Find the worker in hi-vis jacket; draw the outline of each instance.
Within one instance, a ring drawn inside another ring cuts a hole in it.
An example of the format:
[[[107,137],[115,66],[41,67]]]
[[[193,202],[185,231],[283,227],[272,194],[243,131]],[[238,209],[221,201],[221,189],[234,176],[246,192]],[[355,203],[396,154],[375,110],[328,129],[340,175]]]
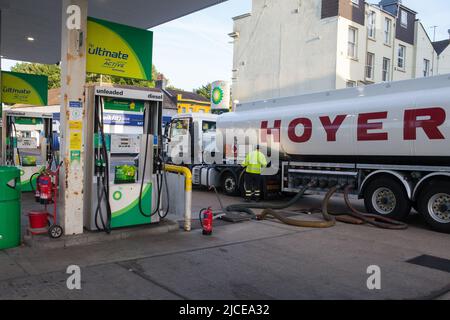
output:
[[[255,199],[253,200],[259,201],[261,197],[261,172],[263,167],[264,169],[267,165],[267,161],[265,156],[260,150],[259,144],[258,146],[257,144],[256,149],[247,154],[245,160],[241,165],[246,168],[245,176],[244,180],[245,184],[245,199],[248,200]]]

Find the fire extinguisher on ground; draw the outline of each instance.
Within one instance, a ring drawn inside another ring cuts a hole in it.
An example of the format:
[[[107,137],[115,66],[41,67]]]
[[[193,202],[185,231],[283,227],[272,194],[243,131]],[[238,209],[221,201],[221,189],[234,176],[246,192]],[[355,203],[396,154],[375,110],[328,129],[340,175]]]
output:
[[[213,213],[210,207],[207,209],[205,209],[200,212],[200,220],[202,227],[203,231],[203,235],[211,235],[213,230],[213,220],[214,218]]]
[[[38,201],[42,204],[50,204],[52,201],[52,180],[50,176],[45,174],[41,174],[38,178],[37,181],[36,194],[35,196],[37,201]],[[37,198],[38,196],[39,194],[39,199]]]

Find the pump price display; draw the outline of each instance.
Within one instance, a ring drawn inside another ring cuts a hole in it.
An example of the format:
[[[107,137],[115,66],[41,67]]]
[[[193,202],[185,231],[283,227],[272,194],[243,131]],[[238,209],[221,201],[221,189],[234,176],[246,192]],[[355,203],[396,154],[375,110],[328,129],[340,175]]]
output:
[[[197,316],[197,318],[206,318],[213,319],[217,317],[223,318],[223,316],[230,317],[237,317],[241,318],[243,316],[253,317],[257,316],[266,317],[271,315],[269,305],[251,304],[239,304],[216,306],[195,306],[187,304],[187,305],[180,307],[178,314],[181,316],[186,316],[186,318],[194,316]]]

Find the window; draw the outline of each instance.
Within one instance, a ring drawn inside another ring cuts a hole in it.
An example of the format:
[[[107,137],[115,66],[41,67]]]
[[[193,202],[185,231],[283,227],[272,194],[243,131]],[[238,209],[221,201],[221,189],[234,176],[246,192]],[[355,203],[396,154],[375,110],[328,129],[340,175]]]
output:
[[[430,74],[430,60],[426,59],[424,59],[424,68],[423,73],[424,77],[428,77]]]
[[[390,19],[386,18],[385,17],[384,30],[384,43],[389,45],[391,42],[391,38],[392,22]]]
[[[375,39],[376,31],[376,14],[374,11],[370,11],[370,12],[368,16],[368,37],[372,39]]]
[[[374,75],[374,65],[375,55],[372,53],[367,53],[366,64],[366,79],[373,79]]]
[[[357,37],[358,31],[356,28],[350,27],[349,26],[348,45],[348,57],[356,59],[357,57]]]
[[[356,87],[356,82],[351,80],[348,80],[346,83],[346,87],[349,88]]]
[[[405,69],[406,51],[406,47],[402,45],[399,45],[398,54],[398,60],[397,64],[398,68],[402,69],[403,70]]]
[[[405,28],[408,28],[408,14],[405,10],[401,10],[401,16],[400,14],[401,20],[401,26]]]
[[[215,132],[216,130],[216,122],[210,121],[203,121],[202,124],[202,129],[203,133],[208,133]]]
[[[387,82],[385,81],[390,81],[390,71],[391,63],[390,59],[386,58],[383,58],[383,64],[382,77],[382,81]]]
[[[189,119],[179,119],[172,121],[170,124],[170,130],[169,137],[172,138],[179,136],[187,135],[189,132]]]

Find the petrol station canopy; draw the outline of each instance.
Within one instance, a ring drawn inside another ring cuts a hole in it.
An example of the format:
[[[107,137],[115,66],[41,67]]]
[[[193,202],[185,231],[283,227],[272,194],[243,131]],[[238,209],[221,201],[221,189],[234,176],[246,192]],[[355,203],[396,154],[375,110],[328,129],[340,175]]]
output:
[[[62,0],[0,0],[1,20],[1,54],[4,58],[17,60],[50,64],[58,63],[61,59],[61,34]],[[148,29],[183,16],[220,3],[227,0],[89,0],[88,15],[94,17],[140,28]]]

